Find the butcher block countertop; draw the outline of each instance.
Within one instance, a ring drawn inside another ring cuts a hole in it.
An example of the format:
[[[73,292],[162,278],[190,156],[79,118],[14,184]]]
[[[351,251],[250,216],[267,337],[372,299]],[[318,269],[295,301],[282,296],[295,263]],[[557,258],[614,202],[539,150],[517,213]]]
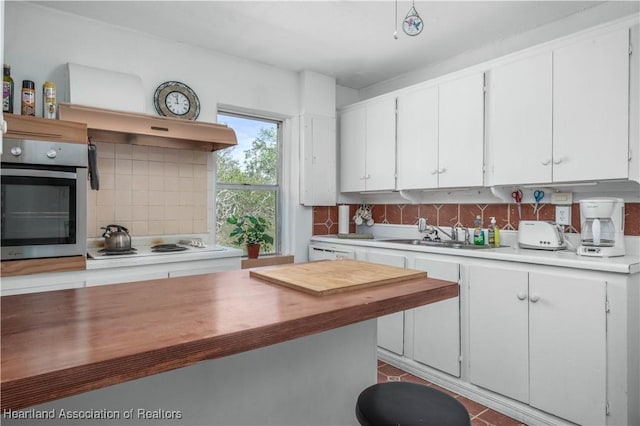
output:
[[[457,283],[422,277],[395,283],[321,296],[316,296],[251,277],[248,270],[103,286],[1,297],[1,410],[22,408],[194,364],[200,361],[222,357],[317,333],[457,296]],[[333,261],[326,261],[328,269]]]

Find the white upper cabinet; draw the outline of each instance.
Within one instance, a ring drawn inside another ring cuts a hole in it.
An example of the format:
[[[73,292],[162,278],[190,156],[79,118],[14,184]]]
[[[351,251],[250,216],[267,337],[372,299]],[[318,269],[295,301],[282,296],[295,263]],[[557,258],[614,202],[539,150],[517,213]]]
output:
[[[336,170],[336,118],[309,114],[305,114],[301,118],[302,127],[300,150],[301,167],[300,178],[300,203],[309,206],[332,206],[336,204],[336,173],[330,173]]]
[[[628,178],[629,29],[622,29],[493,68],[488,72],[487,115],[487,146],[489,175],[488,183],[492,185],[527,184]]]
[[[396,101],[395,97],[385,97],[345,110],[341,115],[340,161],[341,165],[341,192],[353,192],[379,190],[393,190],[395,186],[395,160],[396,150],[395,117]]]
[[[396,159],[396,101],[395,96],[374,101],[367,105],[366,132],[366,165],[365,184],[366,190],[390,190],[395,189]]]
[[[553,83],[553,181],[614,179],[628,177],[629,61],[629,30],[625,28],[554,50]]]
[[[364,106],[344,111],[341,115],[340,122],[340,172],[341,192],[363,191],[365,188],[365,151],[366,111]]]
[[[451,187],[482,186],[484,173],[484,73],[479,73],[452,81],[444,83],[439,86],[439,122],[438,167],[436,171],[438,176],[438,187],[446,188]]]
[[[397,189],[408,189],[434,188],[438,186],[438,176],[436,171],[438,166],[438,86],[433,86],[404,93],[398,97],[397,162]]]
[[[635,101],[630,102],[630,31],[628,27],[614,29],[580,36],[572,41],[561,40],[548,46],[494,61],[488,70],[478,65],[478,72],[467,71],[465,76],[454,79],[449,76],[397,92],[397,123],[393,93],[347,109],[343,113],[341,152],[342,192],[350,192],[397,189],[467,188],[500,185],[531,185],[619,179],[637,179],[637,164],[630,161],[629,133],[636,134]]]
[[[483,185],[484,149],[484,75],[480,73],[430,87],[423,88],[401,94],[398,99],[398,172],[397,189],[403,190],[428,188],[470,187]]]
[[[550,182],[552,175],[552,52],[542,54],[493,68],[487,75],[487,142],[489,181],[492,185],[520,184]]]

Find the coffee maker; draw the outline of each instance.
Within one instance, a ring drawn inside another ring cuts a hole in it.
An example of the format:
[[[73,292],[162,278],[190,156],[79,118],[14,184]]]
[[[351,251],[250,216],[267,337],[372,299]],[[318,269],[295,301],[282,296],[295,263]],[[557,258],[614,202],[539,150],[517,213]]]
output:
[[[593,198],[580,201],[581,225],[581,243],[577,250],[577,254],[585,256],[606,257],[625,256],[624,233],[624,200],[617,198]]]

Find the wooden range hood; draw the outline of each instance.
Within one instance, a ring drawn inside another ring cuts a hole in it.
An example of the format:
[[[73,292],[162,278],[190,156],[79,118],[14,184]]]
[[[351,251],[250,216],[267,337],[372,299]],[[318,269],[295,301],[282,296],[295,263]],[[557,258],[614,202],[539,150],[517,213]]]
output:
[[[225,125],[149,115],[145,114],[112,110],[65,103],[59,103],[59,118],[62,120],[87,124],[88,134],[94,142],[125,143],[136,145],[155,146],[182,149],[209,151],[214,151],[236,145],[237,139],[234,130]]]

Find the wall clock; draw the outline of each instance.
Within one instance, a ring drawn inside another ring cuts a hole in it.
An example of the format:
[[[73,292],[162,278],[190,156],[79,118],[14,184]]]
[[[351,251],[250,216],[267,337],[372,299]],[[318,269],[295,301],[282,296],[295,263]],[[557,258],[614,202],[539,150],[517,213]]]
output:
[[[200,110],[200,102],[195,92],[190,87],[183,83],[176,81],[167,81],[158,86],[154,94],[154,105],[157,113],[163,116],[179,118],[190,120],[194,120],[198,117]]]

